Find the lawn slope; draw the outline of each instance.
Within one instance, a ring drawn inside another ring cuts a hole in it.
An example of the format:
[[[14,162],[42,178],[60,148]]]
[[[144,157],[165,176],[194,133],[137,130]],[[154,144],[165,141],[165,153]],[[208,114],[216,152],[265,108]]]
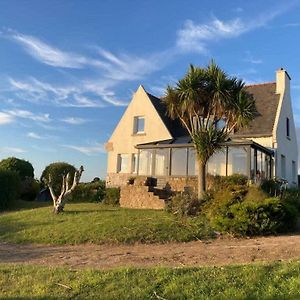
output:
[[[149,243],[177,241],[182,242],[211,237],[213,233],[203,218],[194,218],[180,219],[164,211],[123,209],[118,207],[111,207],[99,204],[87,203],[84,204],[67,204],[65,212],[58,215],[53,215],[51,207],[43,207],[12,212],[3,213],[0,217],[0,242],[23,243],[55,244],[110,243],[132,243],[136,242]]]

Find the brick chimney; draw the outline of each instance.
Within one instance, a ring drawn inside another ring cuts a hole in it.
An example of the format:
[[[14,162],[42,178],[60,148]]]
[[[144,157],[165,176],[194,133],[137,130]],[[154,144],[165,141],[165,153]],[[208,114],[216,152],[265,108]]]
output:
[[[287,71],[282,68],[280,68],[280,69],[276,71],[276,93],[281,94],[285,93],[290,91],[290,82],[291,78],[287,72]]]

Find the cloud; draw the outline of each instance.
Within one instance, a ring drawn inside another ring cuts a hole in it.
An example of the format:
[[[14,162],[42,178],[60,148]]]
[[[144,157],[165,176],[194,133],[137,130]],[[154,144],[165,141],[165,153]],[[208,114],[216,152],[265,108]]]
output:
[[[39,122],[43,123],[47,123],[52,121],[52,120],[49,115],[50,114],[41,114],[33,113],[29,111],[25,110],[20,110],[16,109],[18,110],[5,110],[5,113],[11,116],[12,117],[28,119]]]
[[[97,145],[89,146],[85,146],[67,145],[62,145],[63,147],[71,149],[89,156],[96,155],[101,153],[105,153],[104,148],[102,144],[95,144]]]
[[[41,136],[36,133],[32,132],[28,132],[26,136],[30,138],[37,139],[42,139],[45,138]]]
[[[114,83],[104,80],[83,81],[78,83],[77,85],[65,86],[59,86],[39,81],[35,78],[31,77],[25,81],[16,80],[16,79],[9,78],[9,83],[13,92],[15,92],[15,96],[20,99],[39,104],[47,103],[62,107],[103,107],[109,104],[115,106],[125,106],[127,103],[117,100],[115,94],[111,89]]]
[[[244,61],[247,62],[248,62],[252,64],[261,64],[264,62],[260,59],[256,59],[251,55],[250,51],[246,51],[245,54],[245,56]]]
[[[14,121],[14,117],[11,115],[7,113],[1,112],[0,113],[0,125],[8,124],[13,122]]]
[[[13,147],[0,147],[0,154],[1,152],[6,153],[15,153],[19,154],[24,153],[27,151],[21,148]]]
[[[9,33],[9,37],[22,46],[23,46],[24,50],[34,58],[42,63],[52,66],[56,67],[69,68],[82,68],[88,66],[100,67],[104,67],[106,64],[98,60],[87,58],[84,56],[68,52],[63,51],[48,44],[35,37],[28,35],[23,34],[10,30]]]
[[[187,20],[184,25],[177,33],[177,46],[182,50],[187,51],[206,52],[207,42],[226,38],[235,37],[239,35],[246,30],[245,26],[240,18],[236,18],[227,22],[224,22],[216,18],[208,24],[197,24],[191,20]]]
[[[86,123],[87,121],[86,119],[73,117],[67,117],[69,118],[65,118],[60,121],[64,122],[68,124],[75,125],[80,125]]]
[[[226,21],[221,20],[215,17],[209,23],[197,23],[191,20],[186,20],[182,28],[177,31],[177,39],[176,44],[179,50],[186,52],[192,52],[207,53],[208,42],[215,42],[224,39],[239,37],[240,35],[264,26],[278,15],[282,14],[296,5],[300,1],[292,1],[287,4],[281,5],[268,12],[264,12],[256,17],[249,20],[243,20],[240,18],[236,18]]]

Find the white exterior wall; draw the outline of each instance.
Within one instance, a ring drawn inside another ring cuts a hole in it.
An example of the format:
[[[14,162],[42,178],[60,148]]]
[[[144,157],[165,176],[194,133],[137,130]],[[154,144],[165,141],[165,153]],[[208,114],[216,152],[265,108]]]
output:
[[[138,144],[162,140],[172,139],[172,137],[153,105],[147,94],[142,86],[140,86],[134,95],[131,101],[109,140],[106,145],[106,148],[108,152],[108,160],[107,173],[118,173],[118,154],[129,154],[131,158],[132,153],[138,153],[138,150],[134,147]],[[134,134],[134,116],[144,116],[145,120],[144,134]],[[132,169],[132,162],[130,157],[128,166],[129,174]]]
[[[283,70],[278,70],[276,74],[276,92],[280,94],[280,100],[274,126],[273,135],[274,139],[273,143],[276,150],[275,157],[275,176],[282,178],[283,176],[281,169],[281,155],[285,155],[286,167],[286,179],[289,183],[289,185],[297,185],[297,177],[293,178],[292,169],[292,161],[294,161],[296,165],[296,175],[298,172],[298,150],[295,126],[294,121],[291,101],[290,90],[290,79],[288,74]],[[288,137],[286,133],[286,119],[289,118],[290,130],[290,136]]]

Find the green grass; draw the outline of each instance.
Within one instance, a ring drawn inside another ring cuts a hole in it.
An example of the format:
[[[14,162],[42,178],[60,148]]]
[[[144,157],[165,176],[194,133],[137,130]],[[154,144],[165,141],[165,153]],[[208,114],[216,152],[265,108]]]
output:
[[[69,269],[11,265],[0,265],[0,299],[7,299],[128,299],[231,299],[300,299],[300,262],[284,262],[269,264],[258,264],[243,266],[188,268],[171,269],[167,268],[141,269],[120,269],[109,271],[83,270],[73,271]],[[57,285],[57,282],[71,288],[70,289]]]
[[[27,208],[19,211],[7,212],[0,215],[0,241],[16,243],[72,244],[91,243],[132,243],[137,242],[148,243],[177,241],[182,242],[212,237],[213,233],[203,218],[177,218],[171,214],[163,211],[123,209],[118,207],[111,207],[99,204],[87,203],[83,204],[67,204],[64,213],[57,215],[53,215],[51,206],[32,209]]]

